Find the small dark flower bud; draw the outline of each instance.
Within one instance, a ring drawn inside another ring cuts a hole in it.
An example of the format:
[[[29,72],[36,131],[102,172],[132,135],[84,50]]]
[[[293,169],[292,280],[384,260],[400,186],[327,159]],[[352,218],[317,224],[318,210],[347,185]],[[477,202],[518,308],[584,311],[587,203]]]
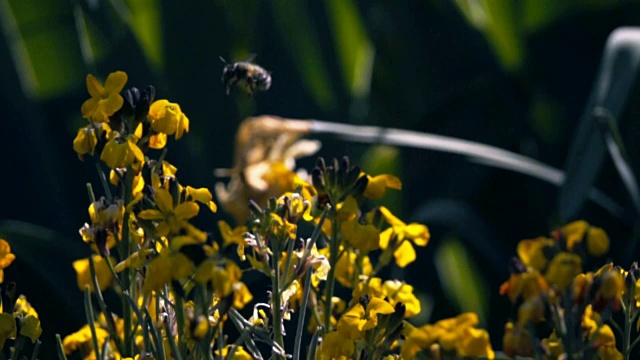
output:
[[[323,175],[323,171],[318,167],[317,167],[313,169],[311,174],[312,184],[318,192],[326,192]]]
[[[359,298],[359,303],[366,309],[370,301],[368,294],[363,296]]]
[[[346,196],[351,195],[357,198],[358,197],[362,196],[362,195],[366,189],[368,184],[368,180],[367,176],[361,176],[361,177],[357,179],[350,192],[346,194]]]
[[[326,164],[324,158],[320,157],[319,156],[316,162],[316,167],[319,168],[320,171],[323,172],[326,170]]]
[[[98,252],[101,256],[106,258],[110,255],[110,251],[107,244],[109,234],[107,230],[101,227],[97,227],[95,232],[94,239]]]

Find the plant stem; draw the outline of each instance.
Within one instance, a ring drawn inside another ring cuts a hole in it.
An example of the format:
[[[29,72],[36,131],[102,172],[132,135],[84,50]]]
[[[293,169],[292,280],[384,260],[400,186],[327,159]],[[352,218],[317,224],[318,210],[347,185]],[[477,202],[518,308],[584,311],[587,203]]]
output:
[[[273,319],[274,341],[282,348],[284,348],[284,343],[282,327],[283,323],[282,315],[280,285],[280,269],[279,264],[281,255],[280,244],[280,239],[273,239],[273,245],[272,267],[275,273],[272,279],[272,313]],[[273,354],[274,358],[280,358],[275,351]]]
[[[133,356],[133,344],[131,335],[134,331],[133,326],[133,319],[131,307],[127,299],[123,299],[124,335],[125,342],[124,347],[124,352],[123,356]],[[120,253],[121,259],[127,259],[130,254],[130,242],[129,225],[130,211],[125,211],[122,228],[122,237],[120,243]],[[129,165],[125,176],[122,196],[125,208],[132,201],[132,192],[134,176],[134,170]],[[136,294],[131,287],[131,269],[127,268],[122,271],[122,280],[121,282],[123,289],[133,296]]]
[[[313,268],[311,266],[307,271],[305,278],[304,289],[302,303],[300,307],[300,311],[298,317],[298,321],[296,331],[294,346],[293,360],[299,360],[300,356],[300,352],[305,316],[307,310],[307,306],[308,298],[310,290],[311,277]]]
[[[332,235],[330,243],[330,268],[326,284],[325,290],[324,321],[324,334],[328,333],[331,329],[332,298],[334,293],[335,281],[335,267],[337,260],[339,247],[338,234],[338,226],[336,213],[335,209],[331,209]]]
[[[624,322],[623,345],[623,356],[624,360],[629,360],[631,351],[631,331],[633,319],[634,318],[633,314],[633,304],[628,300],[626,306],[623,307],[624,317]]]

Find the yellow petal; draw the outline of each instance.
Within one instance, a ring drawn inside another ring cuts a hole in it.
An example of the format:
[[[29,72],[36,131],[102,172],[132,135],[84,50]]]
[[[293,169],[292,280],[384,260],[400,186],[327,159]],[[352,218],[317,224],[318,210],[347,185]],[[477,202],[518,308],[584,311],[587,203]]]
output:
[[[396,260],[397,265],[401,268],[405,267],[409,264],[415,261],[416,257],[416,253],[413,247],[409,241],[403,241],[399,247],[394,251],[394,256]]]
[[[197,203],[189,201],[178,205],[174,211],[175,216],[179,220],[186,220],[195,217],[199,211],[199,207]]]
[[[104,90],[111,94],[116,93],[120,93],[124,87],[128,79],[128,77],[126,73],[122,71],[111,72],[107,78],[105,85]]]
[[[97,99],[99,99],[105,96],[106,94],[105,90],[102,85],[98,80],[96,77],[91,74],[88,74],[86,79],[86,83],[88,91],[92,98]]]
[[[138,215],[138,218],[145,220],[161,220],[165,218],[164,214],[161,212],[157,210],[153,209],[147,209],[149,210],[145,210],[141,211]]]

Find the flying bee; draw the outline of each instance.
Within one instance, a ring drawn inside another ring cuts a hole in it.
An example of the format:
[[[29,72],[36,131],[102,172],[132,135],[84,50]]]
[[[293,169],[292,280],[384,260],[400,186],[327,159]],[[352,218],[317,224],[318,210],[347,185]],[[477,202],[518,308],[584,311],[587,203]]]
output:
[[[271,85],[271,76],[269,72],[260,66],[252,63],[251,62],[255,56],[250,57],[247,61],[231,63],[227,63],[225,59],[221,57],[220,58],[225,65],[222,76],[222,82],[225,86],[227,96],[230,92],[232,87],[239,83],[244,83],[248,91],[250,96],[257,90],[261,91],[265,91],[269,89]]]

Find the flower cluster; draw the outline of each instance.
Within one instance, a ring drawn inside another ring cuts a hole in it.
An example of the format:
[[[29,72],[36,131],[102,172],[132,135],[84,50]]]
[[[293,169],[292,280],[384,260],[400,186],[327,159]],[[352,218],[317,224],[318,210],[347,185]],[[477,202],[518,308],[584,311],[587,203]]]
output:
[[[32,350],[32,357],[36,358],[38,354],[40,346],[40,341],[38,340],[42,333],[41,323],[37,312],[24,295],[17,295],[16,287],[16,283],[10,283],[7,287],[3,287],[2,292],[2,302],[0,302],[0,351],[11,347],[15,358],[23,351],[28,340],[35,345]],[[11,252],[11,248],[8,242],[4,239],[0,239],[0,284],[4,282],[4,273],[3,269],[7,268],[15,259],[15,255]],[[10,300],[5,304],[5,299]]]
[[[301,357],[303,328],[314,334],[310,346],[319,358],[400,356],[399,340],[410,344],[420,330],[412,327],[405,320],[418,314],[422,308],[410,285],[398,280],[381,278],[381,271],[388,266],[406,267],[416,260],[416,247],[425,247],[431,238],[427,226],[402,221],[387,208],[374,203],[389,189],[401,190],[401,181],[392,175],[368,175],[346,158],[327,164],[321,157],[311,173],[295,171],[295,159],[316,153],[320,142],[300,138],[309,130],[299,122],[269,117],[249,118],[238,131],[235,168],[217,173],[232,176],[228,185],[218,184],[215,189],[223,208],[238,220],[237,227],[220,220],[214,232],[205,232],[191,223],[203,206],[214,212],[218,209],[208,189],[183,185],[177,178],[177,168],[165,159],[167,142],[170,134],[179,140],[189,129],[189,120],[178,105],[165,100],[155,100],[154,88],[123,90],[127,79],[125,72],[113,72],[103,86],[92,74],[86,78],[90,97],[82,106],[82,114],[89,124],[79,130],[73,146],[81,160],[90,156],[98,171],[104,196],[97,198],[90,184],[89,222],[80,229],[81,236],[95,254],[73,262],[79,288],[84,291],[88,323],[77,332],[66,337],[60,344],[60,352],[66,354],[77,352],[84,358],[152,357],[158,359],[209,358],[215,354],[233,358],[262,358],[256,342],[267,343],[274,358]],[[253,295],[241,278],[245,271],[257,271],[271,283],[267,296]],[[116,315],[101,293],[114,291],[122,300],[122,315]],[[297,322],[293,352],[283,341],[295,316]],[[241,337],[230,342],[225,329],[233,325]],[[253,302],[253,315],[245,319],[242,308]],[[402,353],[417,352],[403,347]]]
[[[625,314],[624,351],[628,354],[631,348],[630,339],[631,321],[638,316],[638,308],[636,302],[636,280],[638,276],[638,266],[634,263],[628,272],[610,263],[603,266],[595,272],[583,272],[583,265],[605,254],[609,247],[609,238],[602,229],[591,226],[584,221],[577,221],[552,231],[551,236],[521,241],[517,246],[518,257],[513,260],[511,277],[500,287],[500,293],[508,297],[511,302],[516,305],[517,312],[514,321],[506,323],[503,346],[506,355],[535,356],[555,359],[559,357],[578,358],[622,359],[623,355],[616,346],[616,339],[612,328],[620,329],[613,318],[614,313],[622,308]]]

